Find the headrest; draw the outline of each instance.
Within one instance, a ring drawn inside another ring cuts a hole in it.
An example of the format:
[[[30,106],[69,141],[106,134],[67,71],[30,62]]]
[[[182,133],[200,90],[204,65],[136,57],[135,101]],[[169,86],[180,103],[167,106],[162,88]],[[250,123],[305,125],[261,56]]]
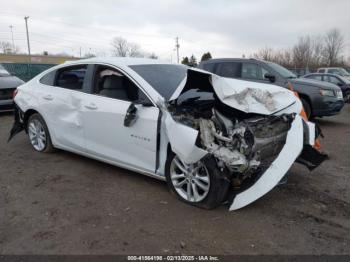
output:
[[[66,74],[62,76],[62,80],[66,81],[64,82],[68,84],[72,83],[76,83],[79,82],[79,78],[74,74]]]
[[[123,89],[123,79],[124,78],[113,75],[109,75],[111,76],[105,76],[104,79],[105,77],[103,84],[103,89]]]

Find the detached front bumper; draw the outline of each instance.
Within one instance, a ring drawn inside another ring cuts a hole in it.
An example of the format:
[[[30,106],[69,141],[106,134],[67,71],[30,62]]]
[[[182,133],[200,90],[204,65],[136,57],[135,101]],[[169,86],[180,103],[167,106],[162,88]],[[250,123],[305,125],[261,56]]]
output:
[[[255,183],[246,190],[236,195],[230,207],[230,211],[239,209],[257,200],[274,188],[281,180],[289,170],[293,163],[297,161],[306,165],[310,169],[314,168],[324,161],[327,156],[313,148],[315,139],[318,135],[314,124],[303,120],[298,114],[296,116],[287,135],[286,142],[280,153],[270,166],[260,177]]]

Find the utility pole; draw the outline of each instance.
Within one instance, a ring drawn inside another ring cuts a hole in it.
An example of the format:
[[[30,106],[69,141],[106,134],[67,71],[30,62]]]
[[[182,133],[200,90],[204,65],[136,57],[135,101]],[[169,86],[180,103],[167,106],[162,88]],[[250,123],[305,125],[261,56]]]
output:
[[[14,54],[15,51],[15,47],[13,33],[13,25],[8,26],[10,27],[12,40],[12,51]]]
[[[179,65],[179,48],[180,46],[178,41],[179,39],[177,36],[175,39],[176,43],[175,46],[177,53],[177,62]]]
[[[31,56],[30,45],[29,36],[28,27],[28,23],[27,21],[29,17],[30,16],[26,16],[24,17],[26,26],[27,43],[28,49],[29,63],[31,62]]]
[[[82,50],[80,46],[79,48],[79,55],[80,59],[82,54],[81,53]]]

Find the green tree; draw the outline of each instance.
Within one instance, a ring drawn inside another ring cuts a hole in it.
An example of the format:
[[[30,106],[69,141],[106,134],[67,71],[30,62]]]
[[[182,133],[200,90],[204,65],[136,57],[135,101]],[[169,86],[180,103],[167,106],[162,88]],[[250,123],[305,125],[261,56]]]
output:
[[[196,67],[198,65],[196,57],[192,54],[190,58],[189,59],[189,64],[188,65],[192,67]]]
[[[182,61],[180,62],[185,65],[189,65],[190,64],[189,59],[186,55],[186,57],[183,57]]]
[[[211,53],[208,51],[208,52],[203,54],[201,58],[201,63],[203,61],[210,60],[212,57]]]

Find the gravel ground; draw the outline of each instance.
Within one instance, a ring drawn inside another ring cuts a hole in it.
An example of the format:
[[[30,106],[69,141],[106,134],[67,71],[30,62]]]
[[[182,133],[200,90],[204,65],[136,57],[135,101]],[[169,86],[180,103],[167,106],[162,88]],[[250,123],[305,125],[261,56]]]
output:
[[[239,211],[229,212],[226,205],[211,211],[191,207],[178,201],[168,191],[165,183],[116,167],[73,154],[61,151],[51,154],[41,154],[33,151],[24,133],[17,135],[11,143],[6,143],[13,116],[6,114],[0,114],[0,254],[213,254],[350,254],[350,106],[346,106],[339,116],[322,119],[318,121],[324,133],[323,149],[330,154],[330,159],[311,173],[305,167],[295,164],[291,169],[288,183],[275,189],[257,202]]]

